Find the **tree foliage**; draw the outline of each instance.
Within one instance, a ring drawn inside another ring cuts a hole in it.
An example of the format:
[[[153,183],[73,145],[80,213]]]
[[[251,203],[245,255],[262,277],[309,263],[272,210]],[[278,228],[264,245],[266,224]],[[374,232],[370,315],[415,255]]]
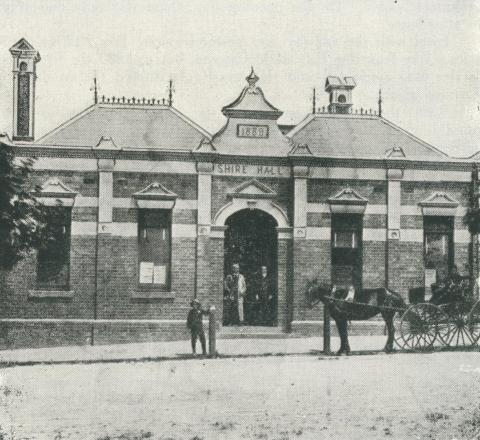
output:
[[[14,147],[6,135],[0,135],[0,269],[8,269],[34,249],[41,245],[44,226],[44,214],[41,205],[30,192],[29,176],[35,159],[29,158],[25,159],[19,163],[15,163]]]
[[[480,208],[478,207],[470,207],[467,211],[467,212],[464,218],[464,222],[467,226],[471,234],[479,234],[480,232]]]

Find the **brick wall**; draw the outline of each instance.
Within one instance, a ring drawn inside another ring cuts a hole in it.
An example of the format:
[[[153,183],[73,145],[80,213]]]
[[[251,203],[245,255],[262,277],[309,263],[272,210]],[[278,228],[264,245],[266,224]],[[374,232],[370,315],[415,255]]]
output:
[[[368,200],[370,204],[386,204],[387,185],[385,181],[369,181],[347,180],[310,179],[308,183],[308,202],[326,202],[328,199],[347,187],[352,189]]]
[[[308,280],[317,278],[320,285],[329,286],[331,283],[331,245],[329,240],[295,240],[293,247],[294,294],[294,306],[293,320],[315,320],[322,319],[322,307],[320,306],[310,309],[306,301],[306,288]]]
[[[98,319],[185,319],[189,308],[189,303],[194,296],[195,288],[195,270],[196,240],[187,238],[172,238],[172,247],[171,291],[173,295],[166,292],[162,299],[157,289],[147,290],[139,286],[137,243],[136,237],[117,237],[104,234],[100,238],[99,267]]]
[[[48,171],[34,170],[29,177],[32,184],[32,188],[34,188],[38,185],[42,185],[51,178],[57,178],[64,184],[72,190],[85,197],[98,197],[98,173],[94,172],[61,171],[63,170]]]
[[[471,185],[470,183],[454,182],[402,182],[401,205],[416,205],[428,197],[435,192],[446,192],[464,206],[468,206]]]
[[[386,286],[385,277],[385,269],[386,243],[383,241],[363,241],[363,253],[362,257],[363,267],[363,288],[373,288],[384,287]]]
[[[1,301],[4,306],[2,316],[12,318],[93,318],[93,303],[95,284],[95,238],[73,236],[71,240],[70,267],[70,289],[73,293],[71,298],[40,298],[31,296],[29,292],[37,290],[36,277],[37,259],[35,253],[21,261],[5,277],[3,288],[0,288]]]
[[[114,181],[113,188],[113,196],[118,198],[123,197],[130,197],[135,193],[145,188],[153,182],[157,182],[161,184],[171,191],[177,194],[179,198],[192,200],[197,198],[197,175],[179,174],[147,173],[114,172],[113,177]]]

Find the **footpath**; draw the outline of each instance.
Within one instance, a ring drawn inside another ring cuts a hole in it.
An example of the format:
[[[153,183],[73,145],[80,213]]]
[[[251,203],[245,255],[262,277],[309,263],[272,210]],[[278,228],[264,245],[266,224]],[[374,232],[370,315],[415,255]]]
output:
[[[72,364],[114,362],[131,362],[192,359],[189,340],[182,341],[141,343],[91,346],[76,346],[18,349],[0,351],[0,367],[45,364]],[[297,338],[287,337],[289,338],[217,339],[216,346],[219,357],[242,357],[296,355],[322,355],[323,341],[321,337],[301,337]],[[386,341],[386,336],[350,336],[350,343],[353,353],[360,351],[375,352],[381,351]],[[339,337],[331,337],[331,343],[332,351],[334,352],[339,348]],[[199,342],[197,342],[197,352],[201,351]]]

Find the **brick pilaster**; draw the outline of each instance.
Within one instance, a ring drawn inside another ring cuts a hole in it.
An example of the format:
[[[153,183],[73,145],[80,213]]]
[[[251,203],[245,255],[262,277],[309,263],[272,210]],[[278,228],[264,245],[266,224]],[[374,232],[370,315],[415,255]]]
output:
[[[305,300],[305,290],[309,274],[306,266],[304,256],[306,251],[307,241],[307,190],[309,171],[309,167],[304,165],[294,165],[292,171],[294,182],[294,209],[293,240],[291,254],[291,258],[293,268],[292,273],[292,285],[293,291],[292,298],[292,319],[296,320],[303,316],[306,303]]]
[[[196,259],[195,294],[202,302],[208,302],[209,304],[218,306],[218,299],[215,295],[211,296],[212,292],[212,278],[210,260],[211,207],[212,191],[212,182],[213,162],[197,162],[197,169],[198,173],[197,180],[198,189],[197,194],[197,236]],[[223,272],[221,278],[223,280]]]
[[[98,158],[99,188],[98,211],[96,254],[96,291],[94,301],[94,309],[93,314],[95,319],[109,318],[111,314],[109,310],[109,292],[112,287],[114,273],[111,262],[114,251],[111,232],[113,216],[113,173],[115,160],[111,158]]]
[[[387,257],[385,261],[386,266],[385,271],[385,283],[387,287],[395,291],[400,291],[402,287],[400,278],[398,275],[401,270],[401,257],[400,246],[401,228],[400,224],[401,212],[401,181],[403,178],[403,169],[397,168],[391,168],[387,170],[388,189],[387,187],[387,238],[386,249]]]

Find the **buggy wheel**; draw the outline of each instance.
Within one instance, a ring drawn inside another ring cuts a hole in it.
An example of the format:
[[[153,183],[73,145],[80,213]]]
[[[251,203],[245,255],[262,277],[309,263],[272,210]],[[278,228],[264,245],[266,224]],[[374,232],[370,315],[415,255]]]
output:
[[[395,344],[401,349],[407,349],[401,330],[401,319],[403,315],[399,313],[400,314],[395,314],[394,321],[394,331],[395,329],[394,338]]]
[[[478,344],[480,337],[480,299],[473,306],[469,314],[468,319],[468,323],[467,327],[474,342],[474,344]]]
[[[449,324],[438,328],[438,334],[439,338],[443,343],[443,344],[449,347],[468,347],[474,345],[475,340],[469,328],[469,311],[470,305],[467,303],[453,303],[439,306],[448,318]]]
[[[442,317],[443,313],[437,306],[426,303],[419,303],[408,308],[402,316],[400,324],[400,334],[403,341],[403,348],[417,350],[421,351],[430,349],[433,345],[437,336],[437,326]]]

